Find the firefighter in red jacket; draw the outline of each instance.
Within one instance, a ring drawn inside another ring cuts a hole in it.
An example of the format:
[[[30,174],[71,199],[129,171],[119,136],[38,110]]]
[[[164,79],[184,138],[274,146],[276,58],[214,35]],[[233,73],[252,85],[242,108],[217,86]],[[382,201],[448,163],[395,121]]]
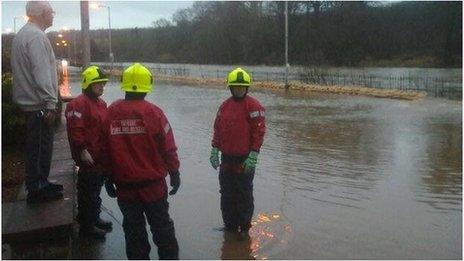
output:
[[[179,162],[173,132],[166,117],[160,108],[144,99],[147,93],[151,92],[153,80],[152,75],[149,70],[137,62],[125,70],[122,76],[122,89],[125,93],[125,99],[115,101],[108,109],[107,127],[108,133],[108,145],[112,168],[112,180],[116,186],[116,192],[119,206],[123,215],[123,228],[125,233],[126,247],[126,254],[129,259],[149,259],[150,246],[145,225],[147,220],[153,235],[153,240],[158,248],[159,259],[178,259],[178,243],[175,235],[174,224],[168,213],[167,186],[165,178],[169,172],[170,178],[170,185],[174,188],[169,192],[170,196],[176,193],[180,185]]]
[[[240,231],[241,236],[248,236],[248,231],[251,226],[251,221],[254,209],[253,196],[253,179],[258,156],[263,140],[265,132],[265,119],[264,114],[265,110],[261,104],[255,99],[248,95],[248,89],[251,83],[251,77],[246,71],[240,68],[237,68],[230,72],[227,79],[227,84],[230,89],[232,96],[222,103],[218,111],[214,124],[214,132],[212,142],[212,148],[210,158],[211,165],[215,169],[220,166],[219,176],[221,199],[221,208],[224,225],[226,231],[236,232]],[[221,163],[219,160],[219,152],[221,152]]]
[[[108,80],[107,76],[96,66],[89,66],[82,74],[82,81],[81,85],[83,93],[67,104],[65,112],[67,123],[67,133],[73,159],[79,168],[77,185],[78,195],[78,212],[77,219],[80,225],[80,230],[81,234],[99,238],[104,238],[106,233],[110,231],[113,223],[103,220],[99,217],[101,204],[100,192],[105,179],[104,172],[107,172],[105,168],[105,153],[101,150],[104,139],[103,125],[106,117],[107,104],[100,97],[103,93],[105,84]]]

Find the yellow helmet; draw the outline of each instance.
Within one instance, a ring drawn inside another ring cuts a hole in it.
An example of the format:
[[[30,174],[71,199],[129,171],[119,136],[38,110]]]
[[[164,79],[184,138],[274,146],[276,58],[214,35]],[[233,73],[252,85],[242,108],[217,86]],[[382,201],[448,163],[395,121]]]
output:
[[[121,89],[126,92],[147,93],[151,92],[152,90],[153,78],[151,72],[145,67],[139,63],[135,63],[126,69],[123,73],[121,79],[122,84],[121,85]]]
[[[91,66],[89,67],[83,71],[82,75],[82,79],[81,86],[84,90],[88,88],[91,84],[101,82],[108,82],[108,78],[107,77],[99,67],[95,66]]]
[[[236,68],[228,74],[227,81],[227,86],[231,87],[232,86],[244,86],[249,87],[251,84],[252,79],[251,78],[249,74],[244,70],[241,68]]]

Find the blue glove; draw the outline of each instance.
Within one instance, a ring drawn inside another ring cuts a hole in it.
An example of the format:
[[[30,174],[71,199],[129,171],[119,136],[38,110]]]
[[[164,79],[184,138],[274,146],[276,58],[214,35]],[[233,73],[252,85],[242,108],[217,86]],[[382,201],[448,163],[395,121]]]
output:
[[[219,159],[219,152],[218,148],[214,147],[212,147],[211,151],[210,160],[211,166],[215,169],[217,169],[218,168],[220,164]]]
[[[259,153],[255,151],[250,151],[250,152],[247,158],[244,162],[243,164],[245,172],[245,173],[249,173],[253,172],[256,166],[257,162],[257,160]]]

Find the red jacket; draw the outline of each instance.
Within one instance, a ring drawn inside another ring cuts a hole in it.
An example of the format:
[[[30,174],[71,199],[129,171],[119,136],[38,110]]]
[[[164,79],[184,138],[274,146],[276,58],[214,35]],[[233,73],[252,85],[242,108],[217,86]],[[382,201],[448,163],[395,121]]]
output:
[[[77,97],[67,104],[65,112],[67,130],[70,147],[73,159],[80,168],[86,170],[103,170],[106,164],[107,156],[103,150],[104,140],[105,141],[103,127],[106,117],[107,105],[101,98],[93,99],[84,94],[82,94]],[[80,153],[86,148],[95,162],[95,167],[90,167],[82,163],[80,157]]]
[[[167,189],[165,178],[168,172],[176,172],[179,168],[179,162],[173,132],[167,119],[161,109],[153,104],[144,100],[117,100],[108,109],[108,118],[106,127],[108,132],[108,148],[111,159],[112,171],[112,177],[118,188],[118,197],[123,200],[133,200],[152,201],[162,197],[166,194]],[[123,184],[148,183],[151,185],[129,189],[124,188]]]
[[[218,148],[223,154],[231,156],[247,156],[251,150],[259,151],[262,144],[265,132],[265,109],[257,100],[247,95],[241,100],[236,100],[232,97],[226,100],[220,107],[217,113],[214,125],[214,133],[212,142],[212,146]]]

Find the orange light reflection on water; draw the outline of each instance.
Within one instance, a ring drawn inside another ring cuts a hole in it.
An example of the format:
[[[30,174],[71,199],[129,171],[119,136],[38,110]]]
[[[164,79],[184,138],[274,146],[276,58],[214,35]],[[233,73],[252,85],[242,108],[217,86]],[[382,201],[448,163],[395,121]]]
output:
[[[60,95],[62,97],[70,97],[72,96],[71,93],[69,81],[68,67],[63,64],[62,69],[62,73],[61,78],[62,76],[62,82],[59,87]]]
[[[252,226],[250,230],[251,242],[250,246],[251,254],[255,259],[266,260],[270,258],[259,251],[262,249],[267,248],[271,245],[273,245],[273,248],[281,246],[287,243],[290,235],[292,231],[290,224],[282,224],[281,215],[277,213],[268,214],[266,213],[260,213],[251,221]]]

